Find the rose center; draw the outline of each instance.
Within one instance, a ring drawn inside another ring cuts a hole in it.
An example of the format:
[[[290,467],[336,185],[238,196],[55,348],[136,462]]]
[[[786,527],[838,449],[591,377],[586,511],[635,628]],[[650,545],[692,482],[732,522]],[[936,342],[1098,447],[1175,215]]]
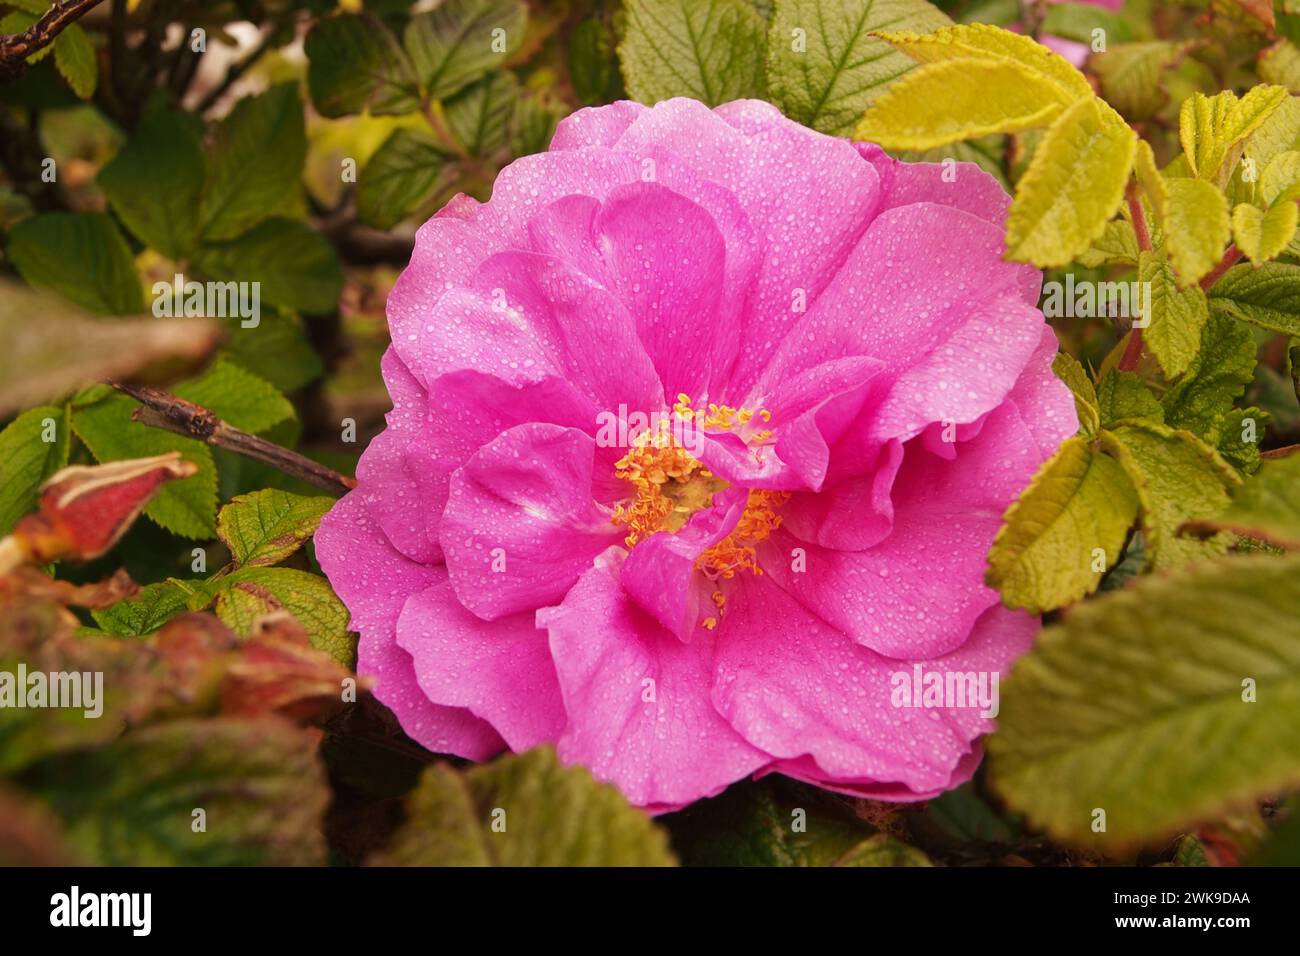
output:
[[[677,442],[670,429],[646,433],[615,466],[615,476],[630,483],[634,492],[627,504],[616,507],[612,522],[629,530],[624,542],[630,548],[659,531],[677,532],[694,513],[711,506],[715,495],[730,485],[713,474]],[[710,580],[729,579],[745,569],[761,575],[755,547],[782,524],[778,509],[791,497],[787,491],[749,490],[745,509],[729,537],[702,552],[695,565]],[[680,396],[674,412],[679,418],[705,429],[732,431],[754,446],[769,445],[773,433],[750,425],[770,421],[770,413],[712,405],[706,411],[693,409],[688,396]],[[714,597],[721,611],[720,593]]]

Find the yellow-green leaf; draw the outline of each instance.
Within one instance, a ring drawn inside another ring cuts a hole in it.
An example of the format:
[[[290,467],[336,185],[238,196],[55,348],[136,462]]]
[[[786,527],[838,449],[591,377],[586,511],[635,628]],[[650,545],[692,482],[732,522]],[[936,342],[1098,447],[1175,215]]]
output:
[[[1058,86],[1062,103],[1067,105],[1080,98],[1090,98],[1095,94],[1086,78],[1065,58],[1023,34],[1018,34],[987,24],[976,23],[949,26],[927,34],[908,32],[883,32],[874,34],[921,63],[975,59],[1015,61]]]
[[[1079,361],[1067,353],[1061,352],[1055,356],[1052,367],[1054,374],[1071,389],[1080,426],[1080,434],[1086,437],[1094,436],[1100,424],[1097,394],[1091,378]]]
[[[1244,155],[1253,159],[1258,167],[1264,167],[1280,152],[1296,149],[1300,142],[1300,97],[1288,96],[1249,138],[1245,146]]]
[[[893,149],[927,149],[995,133],[1014,132],[1047,125],[1064,109],[1057,85],[1024,66],[1008,60],[964,60],[933,63],[915,69],[890,86],[869,108],[858,125],[855,137]]]
[[[1134,175],[1149,201],[1159,220],[1163,221],[1168,198],[1168,190],[1156,164],[1154,154],[1149,144],[1144,140],[1139,140],[1136,148],[1134,168]]]
[[[1020,183],[1007,220],[1007,258],[1047,267],[1065,265],[1103,234],[1108,221],[1122,201],[1127,180],[1134,161],[1137,136],[1107,105],[1095,99],[1081,99],[1058,117],[1041,140]]]
[[[1041,467],[1029,485],[1007,511],[989,555],[986,582],[1001,593],[1004,604],[1038,613],[1071,603],[1095,590],[1105,570],[1117,561],[1138,508],[1137,494],[1124,471],[1113,459],[1093,452],[1088,442],[1072,437]]]
[[[1300,336],[1300,266],[1291,263],[1271,262],[1255,267],[1243,264],[1235,266],[1224,274],[1209,290],[1210,304],[1212,310],[1239,320],[1291,336]]]
[[[581,766],[562,767],[551,747],[542,747],[523,754],[508,754],[489,763],[459,771],[442,762],[427,767],[407,801],[406,822],[374,861],[382,865],[413,866],[675,866],[666,833],[643,812],[630,806],[616,788],[597,781]]]
[[[1272,260],[1284,251],[1294,236],[1300,219],[1300,211],[1294,201],[1284,201],[1265,210],[1245,203],[1237,205],[1232,213],[1232,233],[1235,243],[1250,260],[1257,263]]]
[[[1180,284],[1185,285],[1197,282],[1217,264],[1231,235],[1231,225],[1227,202],[1222,192],[1211,183],[1195,179],[1173,179],[1165,181],[1167,200],[1161,225],[1165,235],[1170,259],[1177,273]]]
[[[1135,231],[1131,223],[1124,219],[1113,219],[1108,221],[1102,235],[1091,243],[1088,248],[1076,256],[1076,261],[1085,267],[1096,268],[1107,265],[1136,265],[1139,253]]]
[[[1178,536],[1178,530],[1185,522],[1216,515],[1225,509],[1229,501],[1229,490],[1241,482],[1230,465],[1215,451],[1190,432],[1152,423],[1126,423],[1102,434],[1103,445],[1120,463],[1137,490],[1141,519],[1151,565],[1160,570],[1226,551],[1228,541],[1225,536],[1203,541]]]
[[[54,44],[55,63],[59,72],[80,99],[87,100],[94,94],[98,78],[98,68],[94,46],[84,29],[74,22],[56,37]]]
[[[1090,846],[1125,845],[1158,838],[1300,783],[1300,734],[1290,732],[1300,708],[1300,556],[1254,556],[1215,562],[1153,577],[1080,606],[1040,635],[1034,649],[1018,661],[1002,689],[998,732],[988,739],[992,781],[1010,805],[1055,837]]]
[[[1167,103],[1168,95],[1162,84],[1163,73],[1176,64],[1193,44],[1162,41],[1146,41],[1110,45],[1105,51],[1091,54],[1087,65],[1100,81],[1102,94],[1106,100],[1125,116],[1132,119],[1143,119],[1158,113]]]
[[[1271,204],[1284,200],[1294,201],[1300,188],[1300,151],[1287,150],[1274,155],[1267,163],[1260,177],[1260,194],[1265,203]]]
[[[1149,290],[1149,314],[1144,315],[1144,340],[1166,375],[1173,379],[1188,369],[1200,345],[1202,329],[1208,319],[1209,311],[1205,293],[1197,286],[1178,289],[1173,271],[1161,253],[1144,252],[1140,254],[1138,276],[1144,290]]]
[[[1201,180],[1214,180],[1222,174],[1225,179],[1235,165],[1244,140],[1257,130],[1288,97],[1288,91],[1282,86],[1261,85],[1255,87],[1239,99],[1231,90],[1209,97],[1197,92],[1183,102],[1180,112],[1180,139],[1192,171]]]
[[[1205,527],[1227,530],[1286,549],[1300,549],[1300,454],[1293,454],[1281,459],[1266,461],[1255,475],[1247,480],[1234,495],[1231,506],[1221,515],[1198,523]]]
[[[1118,423],[1133,420],[1163,422],[1163,407],[1137,374],[1113,369],[1107,374],[1098,387],[1098,409],[1103,427],[1110,428]]]
[[[1268,82],[1284,86],[1293,93],[1300,93],[1300,49],[1287,40],[1282,39],[1272,47],[1263,51],[1258,60],[1258,71],[1261,78]]]

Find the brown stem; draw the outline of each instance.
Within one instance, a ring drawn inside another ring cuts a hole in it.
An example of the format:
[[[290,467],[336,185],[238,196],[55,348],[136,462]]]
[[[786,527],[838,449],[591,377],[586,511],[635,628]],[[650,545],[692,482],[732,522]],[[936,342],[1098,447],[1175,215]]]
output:
[[[1151,251],[1152,247],[1149,230],[1142,205],[1138,195],[1136,182],[1130,182],[1127,191],[1128,206],[1133,223],[1139,250],[1144,251]]]
[[[1128,343],[1124,353],[1117,365],[1119,371],[1131,372],[1135,370],[1140,362],[1143,350],[1142,329],[1134,327],[1131,331]]]
[[[1201,288],[1207,291],[1234,265],[1242,258],[1242,252],[1235,244],[1230,246],[1218,264],[1205,276],[1200,281]]]
[[[1152,247],[1148,225],[1138,192],[1136,181],[1130,181],[1125,192],[1139,250],[1145,252],[1151,251]],[[1141,328],[1133,327],[1126,348],[1117,366],[1120,371],[1130,372],[1135,370],[1140,362],[1143,351],[1143,340]]]
[[[1293,454],[1300,453],[1300,444],[1285,446],[1261,452],[1261,458],[1267,460],[1285,458]]]
[[[357,486],[355,479],[349,478],[298,453],[228,425],[209,409],[158,389],[112,382],[114,388],[136,399],[142,406],[133,412],[132,419],[143,424],[175,433],[260,461],[339,497]]]
[[[28,57],[52,43],[62,31],[103,0],[59,0],[29,28],[21,33],[0,37],[0,79],[18,75],[22,70]]]

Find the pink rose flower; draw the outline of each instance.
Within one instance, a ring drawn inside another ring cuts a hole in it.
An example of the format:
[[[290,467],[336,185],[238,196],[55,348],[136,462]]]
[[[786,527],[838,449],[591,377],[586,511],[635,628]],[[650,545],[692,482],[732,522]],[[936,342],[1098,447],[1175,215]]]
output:
[[[923,800],[968,779],[977,764],[991,709],[974,700],[899,703],[900,685],[931,674],[999,675],[1033,641],[1037,619],[1003,609],[983,580],[985,558],[1004,510],[1056,446],[1077,429],[1071,396],[1050,370],[1057,342],[1037,308],[1041,274],[1000,258],[1008,196],[977,166],[903,165],[873,146],[831,138],[794,124],[765,102],[739,101],[715,109],[676,99],[651,108],[628,102],[578,112],[562,123],[548,152],[519,159],[501,172],[489,203],[458,197],[419,230],[414,255],[388,300],[392,344],[382,366],[395,408],[358,465],[358,486],[321,523],[316,552],[361,636],[358,663],[409,735],[430,749],[478,760],[547,743],[653,812],[678,808],[747,776],[778,772],[834,790],[889,800]]]

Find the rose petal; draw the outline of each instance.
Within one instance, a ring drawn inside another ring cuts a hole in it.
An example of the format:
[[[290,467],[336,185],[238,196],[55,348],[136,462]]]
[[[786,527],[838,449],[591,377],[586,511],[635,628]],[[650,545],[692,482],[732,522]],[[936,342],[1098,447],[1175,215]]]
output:
[[[514,427],[483,447],[453,475],[439,533],[452,585],[462,604],[486,621],[523,611],[533,610],[560,599],[596,556],[620,538],[620,532],[592,498],[592,464],[596,446],[592,438],[577,429],[534,423]]]
[[[489,724],[462,708],[441,706],[430,702],[416,682],[412,659],[395,641],[396,624],[407,597],[445,578],[445,569],[417,564],[393,549],[354,492],[342,498],[322,520],[315,537],[317,557],[334,590],[351,611],[351,628],[359,632],[357,675],[375,679],[374,696],[394,712],[408,736],[432,751],[478,760],[488,759],[504,748],[504,741]]]
[[[753,745],[784,760],[812,759],[823,780],[870,782],[904,787],[920,795],[951,787],[976,737],[992,729],[993,721],[980,715],[980,706],[925,708],[894,706],[895,674],[911,675],[911,664],[878,656],[819,620],[767,578],[741,578],[718,637],[713,701],[721,714]],[[924,661],[924,670],[947,673],[974,672],[987,674],[985,689],[991,689],[992,672],[1002,673],[1016,656],[1027,649],[1038,626],[1031,617],[995,607],[985,614],[965,645],[944,658]]]
[[[565,714],[545,631],[537,629],[532,611],[489,622],[477,618],[460,604],[446,580],[408,598],[397,624],[397,643],[411,655],[420,689],[436,704],[465,708],[491,724],[514,752],[521,752],[543,743],[555,741],[565,726]]]
[[[715,711],[709,700],[713,649],[710,640],[683,642],[664,630],[629,597],[619,583],[620,549],[611,549],[581,578],[559,606],[538,612],[537,623],[547,629],[569,721],[557,747],[563,761],[585,765],[597,778],[614,784],[635,804],[659,812],[674,809],[701,798],[711,796],[768,762],[768,756],[743,740]]]

